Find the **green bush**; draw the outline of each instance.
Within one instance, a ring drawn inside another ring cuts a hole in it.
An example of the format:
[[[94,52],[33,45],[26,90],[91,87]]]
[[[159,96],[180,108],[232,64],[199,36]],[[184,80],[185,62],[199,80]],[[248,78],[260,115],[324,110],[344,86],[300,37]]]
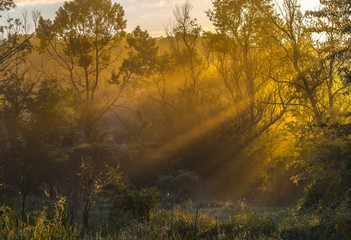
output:
[[[286,240],[308,240],[313,239],[324,240],[347,240],[351,239],[351,211],[344,209],[335,210],[330,209],[318,214],[302,214],[286,217],[283,221],[279,223],[279,234],[281,239]]]
[[[159,200],[158,199],[159,195],[155,188],[144,189],[140,190],[140,191],[128,188],[123,188],[113,199],[113,205],[111,211],[110,217],[113,222],[118,218],[120,219],[124,217],[130,220],[136,220],[140,222],[145,222],[143,221],[149,220],[150,210],[155,209],[158,204]]]
[[[189,199],[195,193],[199,190],[200,186],[200,180],[198,176],[193,172],[189,171],[179,170],[176,175],[161,175],[157,181],[157,185],[162,193],[166,195],[171,195],[177,201],[183,201]]]

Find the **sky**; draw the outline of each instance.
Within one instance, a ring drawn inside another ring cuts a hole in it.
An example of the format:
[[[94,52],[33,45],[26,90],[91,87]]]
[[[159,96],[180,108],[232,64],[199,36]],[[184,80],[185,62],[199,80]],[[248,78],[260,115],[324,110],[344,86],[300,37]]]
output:
[[[182,4],[185,0],[112,0],[113,2],[117,2],[121,4],[125,11],[125,18],[127,21],[127,31],[130,32],[138,25],[140,25],[142,29],[146,29],[153,36],[160,36],[164,34],[164,29],[171,21],[173,17],[173,10],[176,5]],[[32,10],[40,10],[42,17],[47,18],[54,19],[55,13],[63,4],[64,0],[14,0],[17,7],[9,12],[1,14],[5,17],[7,16],[14,17],[21,17],[23,11],[27,11],[29,17]],[[211,29],[211,23],[204,12],[212,8],[212,0],[189,0],[193,6],[192,13],[192,17],[197,18],[200,25],[206,29]],[[315,10],[319,4],[319,0],[300,0],[301,6],[303,10]]]

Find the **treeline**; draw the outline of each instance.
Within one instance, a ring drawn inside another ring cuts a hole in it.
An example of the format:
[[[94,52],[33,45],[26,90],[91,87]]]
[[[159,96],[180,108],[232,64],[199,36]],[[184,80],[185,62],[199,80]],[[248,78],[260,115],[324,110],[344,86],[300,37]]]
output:
[[[108,0],[74,0],[65,3],[57,12],[54,21],[42,18],[38,12],[32,13],[35,31],[30,34],[28,20],[9,19],[1,29],[0,60],[0,151],[1,201],[8,203],[11,196],[20,196],[22,221],[25,217],[29,195],[53,200],[60,196],[65,198],[71,225],[76,220],[77,214],[81,214],[85,226],[89,225],[89,217],[94,204],[102,199],[112,199],[116,210],[133,200],[148,203],[139,213],[133,205],[126,207],[137,217],[145,217],[155,201],[156,189],[146,189],[156,185],[163,199],[170,195],[173,201],[181,201],[194,196],[222,195],[253,200],[285,201],[300,198],[304,187],[309,186],[301,206],[301,211],[337,209],[350,209],[351,160],[350,155],[350,64],[351,4],[347,1],[321,1],[321,10],[302,13],[296,0],[285,0],[279,7],[270,0],[215,0],[207,14],[216,30],[208,33],[191,16],[191,6],[188,1],[174,9],[174,22],[167,26],[164,39],[156,39],[138,27],[131,33],[125,33],[126,24],[123,7]],[[14,7],[13,0],[5,0],[0,3],[0,10],[4,11]]]

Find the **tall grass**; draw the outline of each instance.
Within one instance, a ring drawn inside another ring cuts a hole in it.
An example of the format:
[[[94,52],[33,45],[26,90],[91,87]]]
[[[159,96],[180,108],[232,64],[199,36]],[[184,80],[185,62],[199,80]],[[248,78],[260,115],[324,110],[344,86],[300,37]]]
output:
[[[156,208],[151,211],[148,220],[143,222],[128,215],[123,218],[111,219],[107,222],[96,222],[88,229],[83,229],[79,223],[71,227],[65,219],[64,203],[56,202],[53,206],[47,207],[39,211],[30,211],[24,220],[10,208],[5,206],[0,207],[0,239],[94,239],[119,239],[123,240],[138,239],[144,239],[148,240],[165,239],[173,240],[180,239],[188,240],[203,239],[215,240],[244,239],[281,239],[285,240],[332,239],[344,240],[351,239],[351,217],[347,211],[333,214],[329,216],[314,214],[305,214],[301,215],[292,210],[277,214],[273,212],[267,213],[258,212],[245,208],[240,208],[236,206],[226,207],[229,214],[226,220],[208,214],[197,205],[175,206],[169,209]]]

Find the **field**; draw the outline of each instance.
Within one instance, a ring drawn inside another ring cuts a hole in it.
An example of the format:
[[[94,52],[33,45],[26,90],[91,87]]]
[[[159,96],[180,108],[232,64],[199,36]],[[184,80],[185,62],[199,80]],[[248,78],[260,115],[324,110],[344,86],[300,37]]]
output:
[[[130,212],[119,213],[117,217],[111,216],[111,206],[105,203],[96,204],[91,217],[91,223],[88,228],[83,228],[78,218],[74,225],[68,224],[65,202],[62,198],[55,202],[46,202],[42,210],[33,210],[29,205],[23,221],[18,213],[7,207],[1,207],[0,214],[0,239],[7,239],[127,239],[225,239],[289,239],[293,240],[300,239],[350,239],[351,233],[350,225],[351,217],[350,213],[342,212],[328,216],[315,214],[299,213],[293,205],[269,206],[261,207],[248,204],[243,201],[233,202],[228,201],[196,202],[189,201],[180,204],[164,203],[159,205],[141,218],[137,218]],[[39,202],[37,198],[27,200],[34,204]]]

